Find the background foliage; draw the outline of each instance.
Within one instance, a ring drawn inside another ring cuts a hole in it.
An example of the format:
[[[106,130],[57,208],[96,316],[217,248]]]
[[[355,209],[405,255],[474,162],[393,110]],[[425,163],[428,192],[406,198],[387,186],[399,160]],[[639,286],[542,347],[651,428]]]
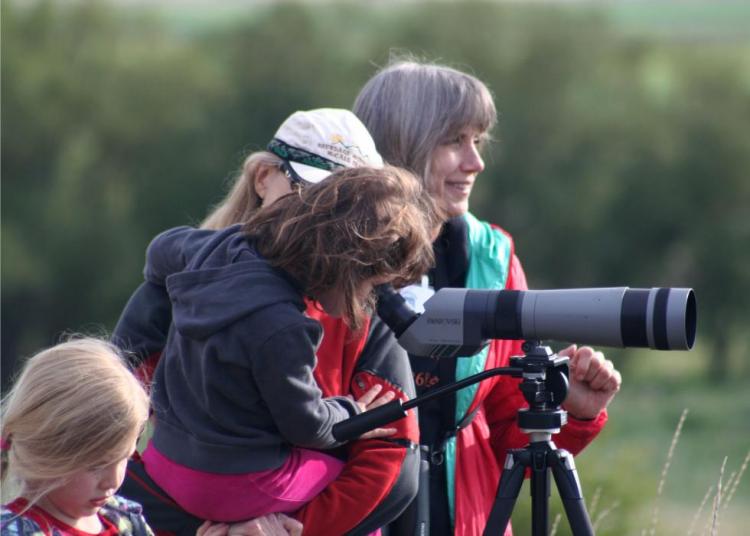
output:
[[[395,51],[408,51],[473,72],[494,90],[501,118],[473,199],[473,212],[512,231],[533,288],[613,286],[691,286],[699,299],[699,345],[694,353],[610,352],[626,375],[625,388],[612,407],[613,423],[583,457],[606,479],[583,479],[622,505],[611,514],[610,534],[625,534],[649,525],[642,512],[652,506],[655,477],[683,406],[700,406],[688,417],[683,441],[692,457],[675,463],[677,487],[671,498],[675,519],[684,521],[684,508],[694,510],[726,454],[737,467],[750,443],[748,375],[750,266],[750,8],[738,1],[713,2],[570,4],[475,2],[447,3],[365,3],[191,4],[184,8],[92,2],[12,1],[2,3],[2,379],[5,387],[18,359],[56,341],[63,331],[108,332],[139,280],[148,239],[169,226],[200,221],[210,204],[219,200],[245,153],[262,148],[283,119],[296,109],[326,106],[349,107],[360,86]],[[634,447],[648,447],[640,465]],[[622,464],[644,470],[606,470]],[[726,434],[717,450],[716,435]]]

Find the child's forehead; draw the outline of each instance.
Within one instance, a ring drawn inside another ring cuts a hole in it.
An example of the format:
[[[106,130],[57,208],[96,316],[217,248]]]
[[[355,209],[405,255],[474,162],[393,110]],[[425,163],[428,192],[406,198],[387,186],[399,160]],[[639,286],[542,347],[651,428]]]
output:
[[[125,440],[121,441],[116,445],[112,445],[106,452],[101,452],[90,457],[91,461],[87,465],[90,467],[105,467],[110,465],[114,465],[130,458],[136,453],[138,441],[145,428],[140,428],[138,432]]]

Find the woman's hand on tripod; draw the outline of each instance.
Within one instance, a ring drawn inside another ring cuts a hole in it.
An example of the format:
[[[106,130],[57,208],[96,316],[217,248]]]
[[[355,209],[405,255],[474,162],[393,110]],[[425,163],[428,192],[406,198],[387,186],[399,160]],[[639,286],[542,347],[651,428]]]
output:
[[[569,380],[569,391],[563,407],[571,417],[583,420],[595,419],[602,410],[606,408],[619,390],[621,385],[621,376],[610,360],[605,359],[603,353],[587,346],[579,348],[574,344],[563,350],[559,351],[557,355],[569,357],[569,367],[570,371]]]

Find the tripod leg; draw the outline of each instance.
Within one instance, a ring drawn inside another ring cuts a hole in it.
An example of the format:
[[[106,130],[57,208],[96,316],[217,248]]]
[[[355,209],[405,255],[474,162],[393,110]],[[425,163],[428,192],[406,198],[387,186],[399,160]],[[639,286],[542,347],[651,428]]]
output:
[[[594,532],[586,509],[578,476],[572,455],[564,450],[557,450],[552,452],[550,462],[555,480],[572,532],[573,536],[593,536]]]
[[[532,536],[547,536],[549,529],[549,510],[550,482],[549,467],[547,461],[547,453],[548,455],[547,443],[532,443],[529,447],[531,451],[531,489],[532,511]]]
[[[424,458],[420,460],[420,466],[419,485],[417,499],[415,536],[425,536],[430,534],[430,470],[429,461]],[[426,451],[422,451],[423,457]],[[429,450],[426,454],[429,455]]]
[[[482,536],[492,536],[504,534],[524,479],[527,455],[523,452],[509,451],[507,455],[495,500]]]

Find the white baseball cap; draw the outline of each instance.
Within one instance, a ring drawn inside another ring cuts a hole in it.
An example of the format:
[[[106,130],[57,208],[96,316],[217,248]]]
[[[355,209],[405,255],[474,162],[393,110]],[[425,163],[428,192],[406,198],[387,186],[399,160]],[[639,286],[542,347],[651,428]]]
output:
[[[334,170],[343,167],[383,167],[383,160],[375,147],[375,143],[366,128],[352,112],[342,109],[322,108],[306,111],[297,111],[284,121],[268,145],[266,149],[283,159],[296,177],[309,183],[317,183],[329,176]]]

